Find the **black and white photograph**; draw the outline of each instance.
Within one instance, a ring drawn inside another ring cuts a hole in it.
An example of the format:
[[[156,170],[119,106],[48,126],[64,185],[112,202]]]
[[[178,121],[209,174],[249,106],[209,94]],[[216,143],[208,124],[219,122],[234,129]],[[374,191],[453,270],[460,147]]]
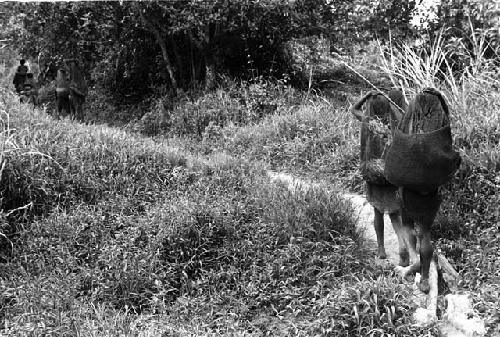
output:
[[[395,337],[500,337],[500,0],[227,0],[31,1],[0,1],[0,337],[196,337],[200,336]]]

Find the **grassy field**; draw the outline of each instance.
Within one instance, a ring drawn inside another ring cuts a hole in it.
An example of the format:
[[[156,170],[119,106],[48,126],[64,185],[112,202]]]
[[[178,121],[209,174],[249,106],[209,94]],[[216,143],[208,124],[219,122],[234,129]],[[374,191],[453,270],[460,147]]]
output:
[[[416,330],[408,324],[413,309],[405,295],[406,289],[389,271],[374,266],[354,226],[354,215],[349,205],[335,196],[319,190],[292,193],[284,186],[270,182],[260,164],[222,154],[192,155],[169,144],[109,127],[80,125],[67,120],[55,121],[45,113],[17,103],[13,96],[5,95],[2,109],[10,115],[4,119],[2,171],[3,200],[2,243],[2,333],[8,335],[78,335],[82,336],[151,335],[307,335],[316,334],[347,335],[390,331],[404,335]]]
[[[19,104],[11,94],[3,91],[0,109],[2,114],[1,163],[2,208],[0,228],[0,334],[16,336],[176,336],[203,335],[312,336],[410,336],[436,334],[436,327],[415,328],[410,320],[415,308],[409,301],[409,290],[391,271],[374,263],[374,253],[366,250],[354,224],[356,216],[348,204],[331,191],[362,191],[362,182],[358,172],[358,126],[346,109],[359,93],[330,96],[319,93],[299,93],[282,83],[262,82],[225,85],[165,111],[161,100],[155,108],[160,111],[122,129],[99,125],[85,125],[66,120],[55,121],[43,111]],[[471,292],[475,307],[488,325],[490,337],[498,332],[500,305],[498,190],[500,184],[499,127],[500,95],[492,88],[497,82],[473,82],[471,76],[465,86],[441,87],[452,105],[455,140],[465,162],[453,182],[443,189],[444,203],[434,230],[435,242],[463,277],[458,288]],[[267,178],[266,169],[289,172],[296,176],[317,181],[325,188],[294,193]],[[430,83],[405,83],[408,93]],[[395,78],[402,66],[390,68],[387,63],[387,72]]]

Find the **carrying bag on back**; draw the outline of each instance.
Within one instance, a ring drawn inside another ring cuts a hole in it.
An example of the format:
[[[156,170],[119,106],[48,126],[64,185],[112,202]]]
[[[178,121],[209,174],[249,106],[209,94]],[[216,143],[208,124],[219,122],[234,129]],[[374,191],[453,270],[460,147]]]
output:
[[[393,140],[386,154],[385,176],[389,182],[397,186],[404,187],[417,191],[426,192],[432,191],[449,181],[460,165],[460,156],[452,147],[452,139],[448,116],[448,107],[440,93],[432,89],[428,89],[418,95],[410,105],[408,112],[404,117],[394,135]]]
[[[383,185],[389,184],[384,175],[384,168],[385,164],[382,158],[387,142],[385,135],[378,133],[372,129],[368,122],[362,122],[361,136],[362,140],[361,142],[360,165],[360,172],[364,180],[371,183]]]
[[[367,110],[370,117],[373,117],[368,121],[363,121],[361,125],[360,164],[360,172],[364,180],[370,183],[382,185],[386,185],[390,184],[384,176],[384,162],[383,158],[385,149],[390,137],[390,131],[389,126],[384,123],[381,118],[388,117],[390,107],[389,102],[381,95],[369,99]],[[378,117],[375,113],[382,115]]]
[[[431,191],[444,184],[449,181],[457,169],[460,163],[460,156],[452,147],[451,129],[449,125],[429,133],[413,134],[406,134],[399,130],[396,130],[392,143],[388,150],[386,155],[385,176],[388,181],[397,186],[406,187],[414,190]]]

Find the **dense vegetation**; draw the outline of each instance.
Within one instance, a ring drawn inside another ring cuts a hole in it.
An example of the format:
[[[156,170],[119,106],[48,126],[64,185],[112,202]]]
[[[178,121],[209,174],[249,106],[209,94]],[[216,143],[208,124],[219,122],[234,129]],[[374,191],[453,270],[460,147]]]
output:
[[[2,8],[1,56],[6,67],[1,82],[10,86],[12,68],[19,55],[50,65],[76,55],[84,64],[92,89],[86,103],[87,125],[50,118],[50,101],[36,108],[20,103],[10,90],[2,87],[1,112],[0,313],[1,335],[108,336],[262,335],[411,336],[438,333],[435,326],[416,328],[410,320],[415,307],[409,300],[411,290],[390,271],[379,265],[354,226],[357,215],[337,193],[347,190],[362,193],[362,181],[358,171],[358,124],[345,110],[360,92],[372,88],[401,87],[409,97],[427,85],[443,90],[451,107],[455,146],[459,148],[464,163],[453,181],[443,189],[444,201],[433,232],[437,247],[461,274],[459,289],[471,292],[476,310],[487,323],[490,337],[500,333],[499,217],[500,159],[500,79],[496,70],[498,59],[492,3],[443,1],[426,31],[410,26],[416,3],[357,1],[194,1],[169,2],[141,2],[3,3]],[[317,189],[292,191],[267,177],[268,169],[286,172],[319,183]],[[416,35],[422,38],[420,47],[413,43]],[[52,90],[49,82],[41,91]],[[436,30],[444,25],[454,29]]]

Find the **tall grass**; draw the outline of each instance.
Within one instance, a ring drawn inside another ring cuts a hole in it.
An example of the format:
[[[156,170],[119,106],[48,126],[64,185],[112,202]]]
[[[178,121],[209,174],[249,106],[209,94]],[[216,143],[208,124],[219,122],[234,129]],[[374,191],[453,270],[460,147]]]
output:
[[[80,125],[68,120],[54,120],[42,112],[17,103],[12,96],[1,105],[9,115],[9,129],[4,129],[3,159],[6,164],[2,177],[3,210],[9,212],[15,204],[33,203],[24,216],[5,219],[11,230],[5,233],[12,245],[1,264],[0,315],[2,334],[10,335],[99,336],[175,333],[186,335],[190,333],[220,335],[254,333],[284,335],[295,332],[304,335],[329,330],[333,314],[338,322],[339,335],[347,335],[352,331],[384,327],[394,330],[394,324],[407,325],[411,308],[409,303],[397,303],[392,282],[379,279],[380,288],[373,291],[385,300],[367,295],[356,316],[352,314],[353,303],[359,300],[356,291],[351,291],[361,277],[366,280],[360,292],[368,293],[376,272],[366,261],[366,251],[359,245],[360,239],[353,223],[352,211],[345,201],[322,190],[289,192],[286,187],[272,183],[262,170],[246,161],[218,154],[205,160],[170,147],[167,142],[160,142],[103,126]],[[386,307],[394,307],[392,317],[387,319]],[[343,306],[335,302],[338,296],[345,298]],[[302,321],[301,327],[293,328],[292,322]],[[319,303],[318,299],[326,297],[330,300]],[[324,312],[312,322],[308,319]],[[44,155],[25,155],[36,152]]]
[[[415,308],[409,300],[409,289],[387,271],[373,265],[353,225],[352,209],[325,186],[321,189],[290,192],[286,187],[270,182],[260,166],[262,161],[279,170],[285,169],[298,174],[316,174],[333,182],[358,186],[361,181],[357,173],[358,125],[344,108],[320,97],[297,101],[283,88],[269,88],[270,84],[257,83],[243,88],[220,89],[176,107],[164,115],[155,115],[150,125],[145,122],[143,132],[154,134],[161,123],[175,135],[195,135],[205,155],[194,155],[170,146],[173,140],[154,140],[105,126],[84,126],[66,120],[55,121],[42,113],[8,99],[2,105],[9,116],[5,148],[18,150],[5,153],[6,167],[1,185],[14,187],[3,193],[4,201],[17,200],[16,205],[33,204],[21,219],[8,219],[22,224],[7,234],[13,248],[0,266],[0,319],[4,334],[21,336],[29,334],[99,336],[176,335],[293,335],[300,336],[319,335],[340,336],[392,334],[398,336],[426,335],[435,332],[435,327],[420,329],[411,325],[411,315]],[[416,86],[408,81],[406,90],[416,90]],[[464,189],[461,194],[470,198],[471,192]]]
[[[147,135],[183,136],[202,139],[207,128],[220,128],[230,125],[244,125],[256,123],[266,116],[288,108],[298,96],[290,86],[284,85],[282,81],[269,81],[258,78],[250,82],[244,81],[238,83],[228,79],[213,91],[205,92],[193,92],[176,98],[164,97],[158,97],[152,100],[150,108],[140,121],[134,125],[135,129]]]
[[[452,121],[457,133],[458,138],[463,138],[462,141],[474,142],[475,132],[491,135],[497,134],[500,123],[500,116],[497,112],[500,101],[500,95],[498,91],[500,84],[500,78],[494,61],[485,57],[486,50],[491,47],[487,42],[484,34],[477,32],[472,34],[467,44],[462,39],[452,44],[444,40],[442,34],[438,34],[428,49],[416,47],[406,43],[402,43],[398,45],[390,44],[389,49],[384,51],[380,46],[380,52],[382,61],[381,70],[388,74],[394,86],[402,88],[410,97],[425,87],[433,87],[442,91],[451,105]],[[486,137],[485,144],[489,151],[492,140]],[[461,68],[455,69],[456,64],[452,63],[452,59],[458,60]],[[498,160],[498,152],[493,150],[494,160]]]
[[[359,126],[350,115],[347,110],[319,96],[313,96],[308,99],[280,113],[265,117],[260,123],[240,126],[232,125],[217,131],[217,133],[205,138],[206,146],[228,152],[232,155],[266,163],[271,170],[285,171],[300,176],[321,180],[325,180],[340,187],[358,189],[362,180],[357,172],[358,144],[357,139]]]
[[[485,58],[485,50],[489,47],[483,35],[478,32],[473,34],[467,44],[472,47],[467,48],[464,41],[459,41],[453,45],[447,44],[440,33],[427,51],[419,52],[414,47],[404,43],[398,46],[391,45],[388,51],[381,50],[382,62],[382,70],[389,75],[394,86],[400,87],[410,96],[429,86],[439,89],[445,96],[450,106],[451,120],[454,136],[455,144],[460,151],[464,163],[459,176],[463,178],[480,173],[480,178],[486,178],[495,187],[498,183],[498,173],[500,169],[500,116],[498,112],[500,107],[500,78],[493,60]],[[461,60],[462,69],[454,69],[451,59]],[[492,195],[492,190],[481,184],[486,188],[487,196]]]
[[[443,51],[443,47],[444,41],[440,33],[432,44],[429,50],[417,50],[414,46],[404,43],[395,46],[391,40],[387,51],[380,44],[379,46],[382,57],[381,70],[388,75],[394,86],[414,94],[417,90],[427,87],[436,87],[437,80],[437,76],[441,71],[441,65],[446,59],[446,55]]]
[[[427,51],[422,52],[407,44],[391,45],[389,50],[381,50],[382,61],[382,70],[389,75],[394,86],[401,87],[410,97],[423,88],[430,86],[439,89],[445,96],[450,106],[452,131],[454,139],[454,145],[459,151],[463,160],[461,167],[451,183],[443,188],[443,201],[439,215],[433,229],[438,248],[447,256],[462,276],[461,287],[472,291],[476,305],[491,328],[490,332],[492,336],[500,333],[500,321],[496,313],[498,309],[498,301],[491,299],[488,293],[500,293],[497,261],[500,257],[497,247],[500,243],[498,232],[500,220],[500,193],[500,91],[500,77],[494,60],[485,57],[487,49],[492,50],[481,31],[475,31],[468,40],[456,40],[453,44],[446,42],[440,34]],[[457,59],[461,68],[456,69]]]

